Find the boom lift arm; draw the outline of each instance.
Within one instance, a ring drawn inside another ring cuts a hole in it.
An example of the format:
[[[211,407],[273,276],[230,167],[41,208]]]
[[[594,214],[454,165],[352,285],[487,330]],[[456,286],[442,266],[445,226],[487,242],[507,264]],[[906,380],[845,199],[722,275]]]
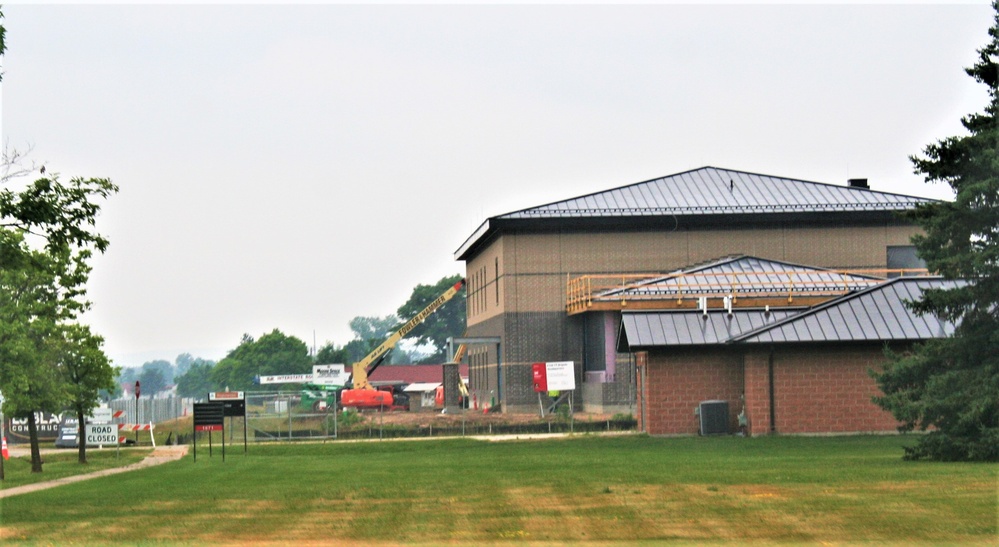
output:
[[[444,304],[453,298],[464,286],[466,280],[462,279],[442,294],[385,340],[375,349],[361,360],[352,365],[353,390],[373,390],[374,388],[368,381],[368,373],[373,371],[402,338],[403,338],[417,326]]]

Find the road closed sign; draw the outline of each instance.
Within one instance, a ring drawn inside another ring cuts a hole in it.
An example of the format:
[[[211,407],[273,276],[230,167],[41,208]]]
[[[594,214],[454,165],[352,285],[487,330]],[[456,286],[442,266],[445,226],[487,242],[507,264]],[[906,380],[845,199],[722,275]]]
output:
[[[118,441],[118,430],[116,424],[86,424],[85,428],[86,444],[90,446],[117,445]]]

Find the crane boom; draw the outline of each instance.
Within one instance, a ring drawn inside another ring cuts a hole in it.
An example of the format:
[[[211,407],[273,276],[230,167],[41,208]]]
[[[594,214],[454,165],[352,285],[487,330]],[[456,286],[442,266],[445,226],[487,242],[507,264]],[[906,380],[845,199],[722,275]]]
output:
[[[353,390],[369,390],[373,389],[367,379],[370,366],[375,363],[379,363],[396,344],[417,326],[444,304],[453,298],[465,284],[466,280],[462,279],[438,297],[425,308],[396,331],[365,357],[352,365]]]

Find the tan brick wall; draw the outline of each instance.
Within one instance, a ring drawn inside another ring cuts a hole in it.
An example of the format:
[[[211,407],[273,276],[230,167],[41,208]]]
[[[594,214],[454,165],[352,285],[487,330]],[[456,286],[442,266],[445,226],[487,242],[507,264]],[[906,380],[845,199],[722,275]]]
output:
[[[546,233],[511,233],[502,235],[466,264],[466,276],[484,296],[481,302],[469,294],[469,324],[484,321],[505,312],[558,311],[564,309],[566,276],[589,274],[666,272],[730,255],[745,254],[806,265],[841,268],[884,268],[886,261],[886,250],[888,245],[906,245],[917,229],[911,226],[880,225],[860,227],[828,227],[774,226],[761,228],[632,232]],[[497,265],[499,270],[499,303],[496,302]]]
[[[481,253],[466,264],[467,297],[466,301],[467,311],[466,315],[470,324],[486,321],[501,314],[505,311],[504,262],[504,239],[497,239]]]

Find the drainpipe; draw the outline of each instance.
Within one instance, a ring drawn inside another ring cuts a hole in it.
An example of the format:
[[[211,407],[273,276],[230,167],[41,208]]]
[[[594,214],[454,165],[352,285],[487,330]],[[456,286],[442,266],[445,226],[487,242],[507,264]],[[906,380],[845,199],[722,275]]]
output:
[[[772,434],[776,433],[776,426],[775,422],[776,416],[774,387],[775,383],[774,378],[774,348],[771,347],[768,359],[769,403],[770,429],[770,433]]]

